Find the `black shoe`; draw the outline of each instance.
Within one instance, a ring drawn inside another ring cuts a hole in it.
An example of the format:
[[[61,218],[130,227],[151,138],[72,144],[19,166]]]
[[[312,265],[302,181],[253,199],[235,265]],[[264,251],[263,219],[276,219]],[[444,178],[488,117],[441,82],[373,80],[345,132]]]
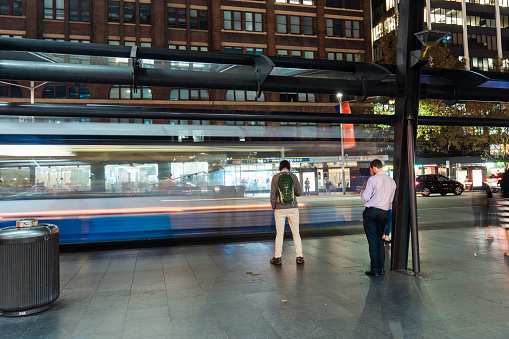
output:
[[[372,270],[366,270],[365,273],[366,275],[375,277],[379,276],[379,273],[376,272]]]
[[[303,257],[296,257],[296,263],[299,264],[304,264],[305,261]]]

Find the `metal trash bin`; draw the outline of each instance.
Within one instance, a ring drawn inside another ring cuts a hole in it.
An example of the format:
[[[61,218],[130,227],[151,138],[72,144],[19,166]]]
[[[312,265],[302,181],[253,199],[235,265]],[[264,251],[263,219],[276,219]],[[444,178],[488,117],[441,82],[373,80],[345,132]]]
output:
[[[38,219],[22,219],[17,221],[15,226],[0,229],[0,314],[7,316],[18,316],[27,315],[43,311],[51,307],[52,303],[59,297],[60,290],[59,263],[59,230],[56,225],[48,224],[38,224]]]

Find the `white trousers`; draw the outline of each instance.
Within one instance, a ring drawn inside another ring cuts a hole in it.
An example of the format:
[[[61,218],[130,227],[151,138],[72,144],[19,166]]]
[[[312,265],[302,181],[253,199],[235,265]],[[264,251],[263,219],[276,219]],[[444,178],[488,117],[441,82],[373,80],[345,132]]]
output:
[[[285,219],[288,218],[289,225],[292,232],[295,250],[296,252],[296,257],[302,257],[302,249],[301,238],[299,232],[299,208],[290,208],[288,209],[275,209],[274,212],[276,228],[277,232],[275,242],[275,258],[281,257],[282,253],[283,241],[284,235]]]

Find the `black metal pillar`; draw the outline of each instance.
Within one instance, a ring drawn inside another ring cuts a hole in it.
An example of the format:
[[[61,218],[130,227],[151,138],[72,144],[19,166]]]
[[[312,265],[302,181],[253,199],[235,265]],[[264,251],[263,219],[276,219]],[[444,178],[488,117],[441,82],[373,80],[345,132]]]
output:
[[[418,245],[417,220],[417,212],[415,190],[415,176],[414,172],[415,156],[415,144],[420,87],[420,65],[413,65],[410,54],[411,50],[420,50],[422,46],[414,34],[422,30],[425,0],[400,0],[398,35],[397,62],[396,80],[399,91],[396,101],[394,127],[395,134],[394,139],[395,150],[394,155],[394,174],[397,185],[397,190],[393,207],[395,218],[391,263],[391,270],[406,270],[408,263],[409,241],[411,235],[412,241],[413,272],[418,277],[420,270]]]

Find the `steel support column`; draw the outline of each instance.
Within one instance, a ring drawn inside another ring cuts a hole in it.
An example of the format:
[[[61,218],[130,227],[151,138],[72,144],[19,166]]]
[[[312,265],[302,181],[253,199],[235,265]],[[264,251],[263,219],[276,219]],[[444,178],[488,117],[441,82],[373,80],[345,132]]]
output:
[[[397,185],[397,190],[393,207],[394,215],[393,242],[391,260],[391,270],[406,270],[408,265],[408,254],[410,235],[412,239],[412,254],[414,275],[418,276],[420,271],[418,242],[414,168],[415,158],[415,144],[420,87],[420,66],[412,67],[410,56],[411,50],[421,50],[421,44],[413,34],[422,30],[425,0],[401,0],[400,6],[398,37],[396,81],[400,92],[396,98],[394,128],[395,132],[394,141],[395,148],[394,157],[394,174]]]

